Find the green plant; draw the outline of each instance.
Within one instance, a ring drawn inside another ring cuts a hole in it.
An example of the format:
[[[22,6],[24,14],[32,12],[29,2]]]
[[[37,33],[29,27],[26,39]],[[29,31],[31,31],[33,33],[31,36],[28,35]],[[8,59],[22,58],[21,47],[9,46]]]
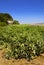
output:
[[[15,20],[14,19],[13,24],[19,24],[19,21]]]
[[[13,57],[17,59],[20,58],[32,59],[36,56],[41,55],[39,54],[44,53],[44,26],[36,26],[22,25],[7,25],[9,26],[1,27],[0,28],[0,45],[4,47],[2,48],[6,48],[4,49],[8,48],[9,49],[10,47],[11,53],[8,49],[8,51],[6,50],[7,53],[5,54],[8,59],[10,58],[8,57]],[[4,44],[4,45],[3,46],[3,44]]]

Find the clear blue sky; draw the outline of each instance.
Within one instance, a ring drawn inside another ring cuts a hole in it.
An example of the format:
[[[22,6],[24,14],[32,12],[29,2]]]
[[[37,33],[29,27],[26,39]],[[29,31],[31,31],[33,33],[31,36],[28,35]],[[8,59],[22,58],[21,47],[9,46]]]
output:
[[[20,23],[28,23],[26,24],[31,23],[42,23],[43,22],[44,24],[44,0],[0,0],[0,13],[4,12],[5,13],[10,13],[13,17],[15,19],[19,20]]]

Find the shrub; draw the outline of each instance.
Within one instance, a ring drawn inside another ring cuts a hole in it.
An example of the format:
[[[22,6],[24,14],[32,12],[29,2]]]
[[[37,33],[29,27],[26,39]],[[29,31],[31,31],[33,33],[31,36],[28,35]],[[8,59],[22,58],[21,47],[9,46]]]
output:
[[[13,24],[19,24],[19,21],[15,20],[14,19]]]
[[[15,25],[13,26],[13,25],[9,25],[10,26],[0,27],[0,44],[2,44],[4,41],[5,45],[7,48],[10,48],[11,51],[11,53],[10,52],[8,53],[8,51],[6,50],[7,51],[7,56],[6,57],[9,58],[9,55],[10,57],[15,57],[17,60],[19,58],[33,59],[36,56],[40,55],[41,53],[44,53],[44,36],[43,35],[44,35],[44,26]],[[3,42],[1,42],[2,40]],[[6,45],[6,43],[8,44]],[[7,45],[9,45],[7,46]]]

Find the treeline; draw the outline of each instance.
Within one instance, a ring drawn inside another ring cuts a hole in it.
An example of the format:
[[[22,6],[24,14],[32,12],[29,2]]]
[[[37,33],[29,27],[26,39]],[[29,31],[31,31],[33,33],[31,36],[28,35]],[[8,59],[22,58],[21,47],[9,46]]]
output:
[[[10,14],[6,13],[0,13],[0,26],[4,26],[8,24],[7,20],[8,21],[12,21],[14,25],[15,24],[19,24],[20,23],[16,20],[13,20],[12,16]]]

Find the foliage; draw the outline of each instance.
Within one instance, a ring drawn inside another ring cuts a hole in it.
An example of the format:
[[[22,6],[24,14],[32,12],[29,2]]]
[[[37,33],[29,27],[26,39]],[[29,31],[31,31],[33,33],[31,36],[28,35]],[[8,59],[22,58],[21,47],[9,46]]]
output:
[[[36,56],[41,55],[39,54],[44,53],[44,26],[37,26],[23,25],[7,25],[9,26],[1,27],[0,28],[0,46],[7,46],[3,48],[7,49],[5,48],[7,48],[11,50],[11,52],[10,52],[6,50],[6,54],[8,54],[6,56],[9,60],[10,55],[11,57],[15,57],[16,59],[21,58],[32,59]]]
[[[13,21],[13,19],[11,15],[7,13],[0,13],[0,26],[5,26],[10,23],[6,22],[9,20],[13,22],[14,25],[15,24],[19,24],[19,21],[15,20]]]
[[[6,13],[0,13],[0,21],[3,22],[9,20],[13,20],[12,16],[10,14]]]
[[[8,24],[5,22],[0,22],[0,26],[6,26]]]
[[[0,13],[0,26],[4,26],[7,25],[7,20],[13,20],[12,16],[10,14],[6,13]]]
[[[14,19],[13,24],[19,24],[19,21],[15,20]]]

